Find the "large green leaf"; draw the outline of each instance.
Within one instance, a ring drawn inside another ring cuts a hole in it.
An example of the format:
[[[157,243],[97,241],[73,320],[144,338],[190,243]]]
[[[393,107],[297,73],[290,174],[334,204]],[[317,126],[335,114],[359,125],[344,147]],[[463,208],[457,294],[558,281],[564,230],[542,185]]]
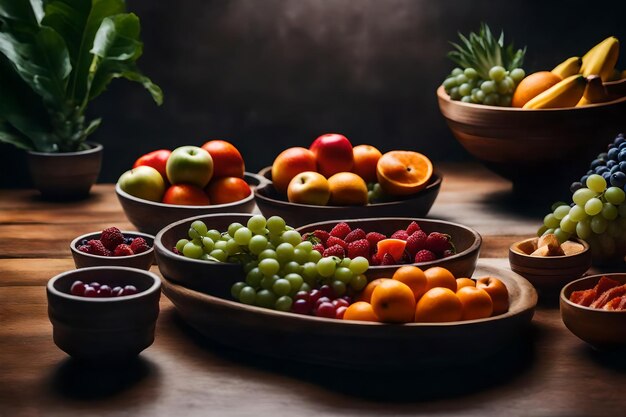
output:
[[[29,139],[25,136],[16,131],[13,127],[6,122],[0,120],[0,142],[10,144],[20,149],[27,150],[33,150],[36,148]]]
[[[33,0],[33,4],[28,0],[0,0],[0,16],[9,19],[22,22],[29,25],[34,26],[38,26],[38,19],[35,10],[41,11],[41,2],[37,0]]]

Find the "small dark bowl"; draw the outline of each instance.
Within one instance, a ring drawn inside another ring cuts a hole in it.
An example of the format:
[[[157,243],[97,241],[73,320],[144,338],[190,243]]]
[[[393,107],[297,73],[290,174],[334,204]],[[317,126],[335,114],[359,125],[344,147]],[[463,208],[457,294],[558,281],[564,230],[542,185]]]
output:
[[[245,279],[243,268],[240,264],[227,263],[198,260],[185,257],[172,251],[179,239],[188,237],[188,231],[191,223],[196,220],[201,220],[207,225],[208,229],[226,230],[231,223],[235,222],[246,223],[253,214],[228,213],[226,214],[213,214],[193,217],[181,220],[164,227],[155,238],[155,253],[159,269],[162,275],[167,279],[191,289],[224,298],[231,298],[230,291],[232,284]]]
[[[287,224],[296,227],[315,222],[320,222],[335,219],[353,219],[396,216],[405,217],[421,217],[426,216],[433,204],[439,192],[442,180],[441,174],[434,172],[426,188],[411,196],[393,201],[362,206],[321,206],[292,203],[276,191],[271,180],[271,167],[267,167],[260,171],[259,175],[263,177],[264,182],[256,188],[254,192],[257,206],[263,215],[267,217],[277,215],[283,218]]]
[[[356,219],[336,220],[309,224],[296,229],[302,234],[319,230],[330,231],[335,224],[342,221],[346,222],[352,229],[361,227],[366,233],[375,231],[389,236],[394,232],[400,229],[405,229],[412,221],[416,221],[424,232],[428,233],[436,231],[450,235],[457,250],[457,254],[430,262],[416,263],[411,264],[423,269],[438,266],[443,267],[451,271],[455,277],[471,277],[477,264],[482,238],[477,232],[467,226],[440,220],[395,217],[391,218]],[[366,274],[370,280],[381,277],[391,277],[397,268],[403,265],[392,265],[388,266],[370,266]]]
[[[231,213],[250,213],[255,209],[254,193],[254,189],[262,180],[258,175],[246,172],[244,178],[253,189],[250,195],[243,199],[235,202],[225,204],[201,206],[190,206],[166,204],[138,198],[131,195],[123,191],[117,183],[115,188],[118,199],[129,221],[140,231],[154,235],[161,229],[167,225],[182,219],[201,215],[222,213],[226,212]]]
[[[570,294],[575,291],[593,288],[602,276],[616,280],[622,284],[626,284],[626,273],[614,273],[593,275],[576,280],[564,286],[560,294],[560,307],[561,317],[566,327],[576,336],[596,348],[601,350],[622,349],[626,348],[626,311],[609,311],[582,306],[569,301]]]
[[[47,284],[48,314],[53,327],[53,338],[55,343],[61,350],[78,359],[106,363],[115,360],[134,357],[153,343],[156,320],[158,316],[161,282],[159,277],[153,273],[133,268],[119,267],[90,267],[64,272],[50,279]],[[86,282],[97,282],[111,286],[133,285],[139,290],[137,294],[126,296],[102,298],[90,298],[71,295],[69,290],[75,280]]]
[[[131,231],[121,231],[124,236],[133,238],[140,237],[144,238],[150,247],[150,249],[142,253],[128,256],[102,256],[90,254],[82,252],[77,249],[82,240],[99,239],[101,232],[94,232],[79,236],[70,243],[70,247],[76,268],[81,268],[99,266],[119,266],[149,270],[154,261],[154,236],[143,233]]]

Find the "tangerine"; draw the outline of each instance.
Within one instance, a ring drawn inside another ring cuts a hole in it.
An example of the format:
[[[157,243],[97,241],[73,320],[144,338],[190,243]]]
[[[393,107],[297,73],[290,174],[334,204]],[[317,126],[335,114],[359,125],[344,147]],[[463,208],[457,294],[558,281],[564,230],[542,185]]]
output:
[[[383,154],[376,148],[370,145],[358,145],[353,148],[353,155],[354,163],[352,171],[363,178],[364,181],[369,182],[377,182],[377,177],[376,170],[378,161]]]
[[[521,108],[529,101],[541,93],[545,91],[562,80],[561,77],[549,71],[540,71],[529,75],[526,77],[518,84],[512,97],[512,106]]]
[[[345,311],[343,316],[343,320],[370,321],[377,322],[379,321],[370,303],[363,301],[357,301],[349,306]]]
[[[366,205],[368,201],[368,192],[367,185],[363,179],[357,174],[349,172],[339,172],[328,178],[328,182],[330,193],[329,205]]]
[[[371,302],[371,297],[374,290],[379,284],[385,280],[387,280],[390,278],[377,278],[368,283],[366,287],[363,290],[358,298],[358,301],[363,301],[369,303]]]
[[[431,161],[425,156],[419,153],[411,151],[390,151],[381,156],[377,164],[377,179],[382,189],[386,194],[393,195],[408,195],[413,194],[425,188],[433,173],[433,166]]]
[[[471,286],[467,286],[458,290],[456,294],[460,300],[463,307],[463,313],[462,320],[469,320],[490,317],[493,311],[493,303],[489,294],[482,289]]]
[[[442,267],[432,267],[425,270],[424,273],[427,280],[426,291],[436,287],[440,287],[447,288],[454,292],[458,291],[457,290],[457,282],[453,274],[448,270]]]
[[[406,265],[397,269],[393,275],[393,279],[405,283],[412,291],[416,301],[426,292],[426,286],[427,280],[423,271],[419,268],[415,266]]]
[[[416,303],[413,291],[405,284],[397,280],[389,279],[382,282],[374,289],[371,299],[371,304],[374,312],[381,322],[398,323],[405,323],[413,321]]]
[[[456,279],[457,285],[457,293],[461,288],[470,286],[475,288],[476,284],[475,281],[469,278],[468,278],[462,277],[464,278],[458,278]]]
[[[421,297],[416,306],[415,313],[415,322],[448,322],[461,320],[463,313],[463,306],[458,296],[449,288],[437,287],[429,290]]]

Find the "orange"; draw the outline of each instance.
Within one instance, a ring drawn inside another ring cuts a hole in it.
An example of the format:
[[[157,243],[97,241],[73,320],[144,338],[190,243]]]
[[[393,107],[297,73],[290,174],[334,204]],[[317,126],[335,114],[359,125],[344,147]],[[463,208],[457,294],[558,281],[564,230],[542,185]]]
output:
[[[495,277],[487,276],[477,280],[476,287],[485,290],[491,297],[493,304],[493,315],[498,315],[507,312],[509,308],[509,295],[507,287],[502,281]]]
[[[391,279],[383,281],[374,289],[371,299],[371,304],[374,312],[381,322],[398,323],[405,323],[413,321],[415,310],[415,298],[412,290],[405,284],[399,281]]]
[[[458,278],[456,279],[457,285],[457,291],[464,287],[471,286],[471,287],[475,287],[476,285],[475,281],[469,278]]]
[[[412,290],[416,301],[426,292],[426,285],[427,281],[424,273],[419,267],[406,265],[401,267],[396,270],[393,276],[393,279],[404,283]]]
[[[448,322],[461,320],[463,312],[463,307],[459,298],[451,289],[438,287],[429,290],[423,295],[416,305],[415,314],[415,322]]]
[[[247,182],[240,178],[236,177],[221,177],[223,178],[212,179],[206,189],[206,191],[212,204],[224,204],[238,201],[243,199],[251,194],[251,190]]]
[[[463,307],[463,313],[462,320],[469,320],[490,317],[493,311],[493,303],[491,298],[487,292],[478,288],[470,286],[466,286],[457,291],[456,295],[460,300]]]
[[[358,298],[358,301],[363,301],[369,303],[371,302],[371,297],[374,290],[379,284],[385,280],[389,280],[389,278],[377,278],[368,283],[366,287],[363,290]]]
[[[211,156],[213,160],[214,169],[213,174],[213,178],[226,177],[234,177],[243,178],[244,176],[245,166],[243,158],[237,148],[229,142],[222,140],[211,140],[202,145],[202,148],[206,150]]]
[[[343,317],[343,320],[347,320],[368,321],[379,322],[378,318],[374,312],[372,305],[367,302],[362,301],[358,301],[350,305],[346,310]]]
[[[376,169],[378,161],[383,154],[376,148],[370,145],[360,145],[353,147],[353,153],[354,165],[351,171],[363,178],[364,182],[376,182],[377,178]]]
[[[452,273],[448,270],[442,267],[431,267],[424,271],[427,280],[426,291],[436,287],[440,287],[447,288],[456,293],[457,287],[457,282],[455,278]]]
[[[399,239],[391,238],[380,240],[377,244],[377,255],[381,261],[385,253],[389,253],[397,263],[402,259],[406,245],[406,241]]]
[[[330,205],[366,205],[368,201],[368,191],[366,183],[361,177],[354,173],[348,172],[341,172],[335,174],[328,178],[328,182],[330,190],[330,199],[328,203]]]
[[[411,151],[390,151],[381,156],[377,164],[377,178],[383,191],[387,194],[392,195],[408,195],[413,194],[425,188],[433,173],[433,166],[430,160],[425,156],[419,153]]]
[[[545,91],[562,80],[561,77],[549,71],[540,71],[529,75],[522,80],[518,85],[512,97],[512,106],[521,108],[529,101],[541,93]]]

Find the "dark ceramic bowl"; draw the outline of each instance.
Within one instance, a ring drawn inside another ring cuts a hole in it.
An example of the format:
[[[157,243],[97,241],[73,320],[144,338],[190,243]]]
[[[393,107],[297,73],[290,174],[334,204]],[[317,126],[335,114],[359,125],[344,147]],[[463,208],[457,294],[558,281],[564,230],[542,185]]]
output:
[[[49,280],[47,286],[48,310],[49,318],[53,326],[53,338],[55,343],[61,350],[78,359],[93,361],[109,361],[134,357],[153,343],[156,320],[159,312],[159,306],[161,281],[159,277],[153,273],[133,268],[119,267],[90,267],[64,272]],[[137,294],[127,296],[100,298],[90,298],[70,295],[71,284],[76,280],[106,284],[112,287],[117,286],[133,285],[139,290]]]
[[[258,173],[266,180],[254,192],[257,206],[263,215],[267,217],[277,215],[283,218],[287,224],[296,227],[315,222],[319,222],[336,219],[352,219],[399,216],[404,217],[422,217],[426,216],[433,204],[439,192],[442,180],[441,174],[434,172],[426,188],[411,196],[393,201],[362,206],[321,206],[292,203],[276,191],[271,181],[271,167],[266,167]]]
[[[151,249],[141,253],[128,256],[102,256],[90,254],[82,252],[77,249],[80,244],[83,240],[99,239],[101,232],[94,232],[79,236],[70,242],[70,247],[76,268],[81,268],[99,266],[119,266],[149,270],[154,261],[154,236],[143,233],[131,231],[121,231],[124,236],[133,238],[140,237],[144,238]]]

